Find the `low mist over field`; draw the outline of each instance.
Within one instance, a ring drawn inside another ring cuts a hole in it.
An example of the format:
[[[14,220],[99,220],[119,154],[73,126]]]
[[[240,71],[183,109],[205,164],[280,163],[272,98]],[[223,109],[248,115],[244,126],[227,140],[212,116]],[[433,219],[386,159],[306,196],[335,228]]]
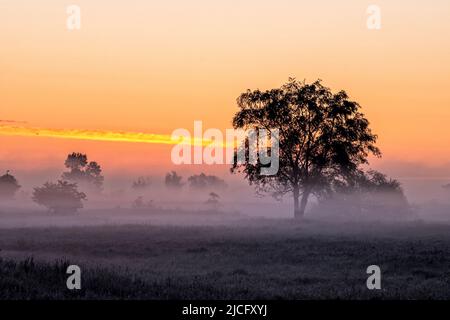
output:
[[[21,183],[21,190],[12,198],[2,200],[0,207],[0,279],[0,299],[271,299],[450,299],[446,267],[450,253],[450,234],[449,203],[444,198],[413,203],[404,193],[370,191],[341,194],[325,199],[312,199],[302,220],[293,219],[290,197],[277,201],[270,197],[257,197],[251,188],[236,179],[207,178],[197,174],[192,186],[184,176],[180,184],[172,183],[182,175],[170,173],[170,183],[164,177],[142,176],[109,185],[107,179],[101,190],[86,188],[83,206],[75,212],[53,211],[38,205],[32,198],[33,186]],[[366,267],[377,264],[383,272],[382,290],[369,291],[366,287]],[[82,290],[72,291],[66,289],[66,270],[69,265],[78,265],[82,271]],[[213,185],[203,186],[199,181],[214,181]]]

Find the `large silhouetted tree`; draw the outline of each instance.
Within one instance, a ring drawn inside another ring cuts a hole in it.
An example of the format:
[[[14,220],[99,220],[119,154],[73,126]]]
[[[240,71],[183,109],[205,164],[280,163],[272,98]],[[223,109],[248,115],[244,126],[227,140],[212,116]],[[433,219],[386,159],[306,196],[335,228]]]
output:
[[[232,172],[243,172],[250,183],[256,185],[258,191],[271,192],[276,198],[291,192],[294,199],[294,214],[296,218],[303,218],[309,197],[314,194],[318,195],[328,192],[335,181],[344,180],[353,175],[360,165],[365,164],[370,153],[380,157],[380,151],[375,145],[377,136],[371,133],[369,122],[360,111],[360,104],[350,100],[344,90],[334,94],[318,80],[310,84],[291,79],[280,88],[264,91],[248,91],[240,95],[237,101],[239,109],[233,119],[233,127],[242,129],[263,128],[268,130],[279,129],[279,169],[276,175],[268,176],[260,175],[261,163],[233,164]]]

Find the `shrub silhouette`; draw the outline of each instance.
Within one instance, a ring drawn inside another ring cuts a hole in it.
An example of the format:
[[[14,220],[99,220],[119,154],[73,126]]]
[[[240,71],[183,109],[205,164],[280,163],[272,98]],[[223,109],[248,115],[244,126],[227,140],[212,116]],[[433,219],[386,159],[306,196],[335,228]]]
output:
[[[147,202],[145,202],[143,197],[141,196],[140,196],[134,200],[132,204],[132,208],[135,209],[150,209],[154,208],[153,201],[154,200],[151,200]]]
[[[86,196],[84,193],[77,191],[77,184],[59,180],[57,183],[47,182],[41,187],[34,188],[32,200],[38,204],[47,207],[51,212],[56,214],[67,213],[75,213],[79,209],[83,208],[82,200],[86,200]]]
[[[318,204],[314,209],[318,214],[325,212],[332,212],[347,215],[361,215],[373,217],[399,217],[411,215],[412,211],[400,183],[396,179],[391,179],[379,172],[370,169],[368,172],[359,171],[354,174],[353,178],[335,184],[332,191],[320,198]]]
[[[220,205],[220,196],[217,194],[213,192],[211,192],[210,191],[209,196],[208,200],[205,203],[211,210],[216,211],[219,209]]]
[[[15,177],[10,174],[8,170],[5,175],[1,176],[0,177],[0,199],[8,199],[13,198],[15,194],[20,188],[21,187]]]

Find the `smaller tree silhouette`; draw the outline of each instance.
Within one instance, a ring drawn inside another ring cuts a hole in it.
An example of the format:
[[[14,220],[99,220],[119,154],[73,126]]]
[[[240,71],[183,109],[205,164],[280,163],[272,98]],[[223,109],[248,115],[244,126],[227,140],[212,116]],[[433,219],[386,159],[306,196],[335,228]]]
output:
[[[89,185],[95,186],[97,189],[101,189],[105,178],[101,174],[102,170],[99,164],[95,161],[89,162],[86,154],[78,153],[73,152],[73,153],[68,155],[65,161],[65,165],[70,171],[62,173],[62,178],[65,180],[71,181],[79,183],[86,183]]]
[[[16,178],[10,174],[8,169],[5,175],[1,176],[0,177],[0,199],[8,199],[13,198],[15,194],[20,188],[21,187],[18,182]]]
[[[82,200],[86,200],[86,195],[83,193],[78,191],[77,184],[59,180],[57,183],[47,182],[42,187],[38,187],[33,190],[32,200],[38,204],[46,207],[53,213],[57,214],[66,213],[75,213],[79,209],[83,208]]]
[[[166,187],[174,189],[181,189],[184,184],[182,182],[182,177],[178,175],[175,171],[170,171],[172,172],[167,173],[165,177],[165,183]]]
[[[220,196],[217,194],[213,192],[210,192],[209,195],[209,199],[204,203],[207,205],[213,210],[216,211],[219,209],[220,205]]]
[[[450,190],[450,184],[447,184],[441,187],[445,188],[443,189]]]
[[[134,181],[132,185],[132,188],[136,190],[141,190],[149,188],[151,184],[151,178],[149,177],[140,176],[142,177],[138,177],[137,180]]]
[[[143,197],[141,196],[138,197],[138,198],[133,201],[132,206],[133,209],[150,209],[154,207],[153,202],[153,200],[147,201],[149,202],[145,202]]]
[[[198,175],[194,175],[188,178],[188,181],[191,188],[196,189],[214,188],[217,189],[224,189],[228,186],[227,185],[224,180],[212,175],[206,175],[202,173]]]

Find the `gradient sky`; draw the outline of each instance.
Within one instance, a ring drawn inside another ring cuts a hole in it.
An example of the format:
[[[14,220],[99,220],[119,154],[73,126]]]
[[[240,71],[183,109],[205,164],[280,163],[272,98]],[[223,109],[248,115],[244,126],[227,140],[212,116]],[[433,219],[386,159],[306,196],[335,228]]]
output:
[[[164,135],[179,127],[193,130],[193,120],[203,120],[205,127],[229,128],[231,119],[236,110],[235,98],[246,89],[267,89],[280,86],[290,77],[312,81],[319,78],[334,91],[343,89],[361,105],[379,139],[385,165],[394,176],[399,168],[388,163],[416,163],[422,166],[450,168],[450,2],[446,0],[420,1],[416,0],[344,1],[255,0],[89,1],[43,1],[0,0],[0,119],[19,122],[0,122],[0,125],[55,130],[92,130],[112,132],[141,132]],[[81,151],[98,161],[110,172],[129,169],[163,171],[170,167],[170,145],[146,145],[133,142],[114,142],[59,139],[37,136],[19,137],[0,132],[0,170],[29,171],[60,166],[67,152]],[[382,11],[382,30],[375,31],[366,29],[366,9],[371,4],[378,4]],[[66,30],[66,7],[69,3],[81,6],[81,31]]]

